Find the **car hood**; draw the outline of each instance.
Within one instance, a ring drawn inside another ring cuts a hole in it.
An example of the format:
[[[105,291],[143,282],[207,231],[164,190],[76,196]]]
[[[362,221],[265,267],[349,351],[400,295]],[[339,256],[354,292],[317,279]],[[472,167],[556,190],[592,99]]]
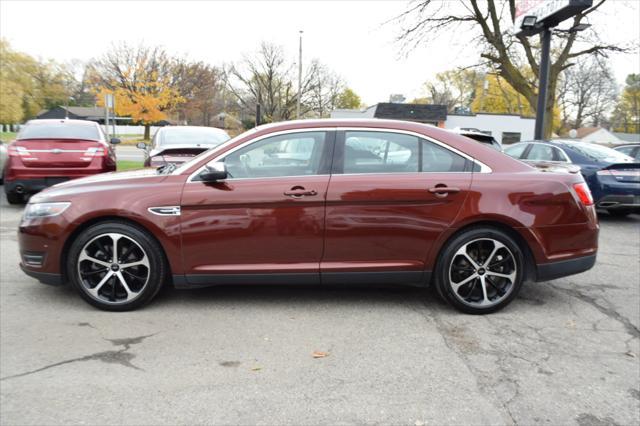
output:
[[[42,202],[46,200],[61,200],[85,193],[94,193],[100,191],[111,191],[116,190],[122,192],[130,188],[160,183],[166,179],[168,175],[160,174],[154,169],[143,169],[131,171],[104,173],[92,176],[71,180],[57,184],[44,190],[31,197],[30,202]],[[107,198],[104,202],[108,202]]]

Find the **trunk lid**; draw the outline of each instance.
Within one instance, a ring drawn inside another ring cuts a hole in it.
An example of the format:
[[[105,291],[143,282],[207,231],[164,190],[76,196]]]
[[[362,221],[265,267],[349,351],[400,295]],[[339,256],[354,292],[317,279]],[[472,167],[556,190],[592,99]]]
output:
[[[598,172],[598,174],[608,173],[613,177],[619,182],[630,183],[640,183],[640,163],[615,163],[617,164],[612,164],[605,167]]]
[[[44,168],[65,168],[86,167],[90,165],[95,156],[104,156],[107,148],[101,143],[97,141],[87,140],[55,139],[23,139],[15,142],[15,147],[25,167]]]

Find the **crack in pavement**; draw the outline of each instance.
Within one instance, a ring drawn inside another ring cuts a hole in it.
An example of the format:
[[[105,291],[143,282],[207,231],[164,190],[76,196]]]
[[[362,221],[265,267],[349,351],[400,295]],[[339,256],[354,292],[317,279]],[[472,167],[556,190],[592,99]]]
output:
[[[119,364],[125,367],[132,368],[141,371],[145,371],[131,363],[136,355],[128,352],[131,346],[140,343],[146,338],[154,336],[156,333],[152,334],[130,338],[114,339],[102,339],[109,341],[115,346],[125,346],[121,350],[115,350],[103,351],[83,356],[54,363],[29,371],[0,378],[1,381],[22,377],[34,374],[53,368],[71,363],[96,360],[107,363],[112,363]]]
[[[503,366],[498,366],[498,368],[503,374],[499,381],[507,382],[514,387],[513,395],[505,402],[500,399],[495,393],[494,387],[490,380],[480,371],[475,367],[465,354],[465,350],[475,353],[483,353],[489,355],[498,356],[499,362],[503,360],[496,353],[482,349],[472,342],[465,342],[463,332],[455,327],[452,331],[435,312],[429,314],[427,310],[410,306],[410,309],[434,324],[436,330],[440,335],[443,340],[444,345],[465,365],[471,375],[474,379],[479,395],[498,411],[503,417],[506,416],[505,420],[510,420],[511,424],[516,425],[518,424],[513,413],[508,405],[521,395],[517,379],[511,378],[509,374],[505,371]],[[420,301],[420,305],[426,305],[424,301]]]
[[[622,324],[627,332],[627,333],[636,338],[640,338],[640,329],[633,324],[632,324],[630,320],[622,315],[614,309],[610,307],[606,307],[597,302],[596,298],[581,292],[575,289],[560,287],[554,284],[549,283],[550,286],[559,291],[562,292],[589,304],[608,317]]]

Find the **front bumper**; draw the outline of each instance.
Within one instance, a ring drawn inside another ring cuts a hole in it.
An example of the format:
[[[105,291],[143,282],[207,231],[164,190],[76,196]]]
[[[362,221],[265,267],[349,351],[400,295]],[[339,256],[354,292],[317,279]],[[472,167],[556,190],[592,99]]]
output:
[[[560,261],[542,264],[538,264],[537,267],[536,281],[546,281],[555,279],[584,272],[592,268],[596,261],[596,254],[584,256],[567,260]]]
[[[44,284],[58,286],[63,284],[63,280],[61,274],[36,271],[27,268],[20,262],[20,267],[25,274],[36,279],[40,282]]]

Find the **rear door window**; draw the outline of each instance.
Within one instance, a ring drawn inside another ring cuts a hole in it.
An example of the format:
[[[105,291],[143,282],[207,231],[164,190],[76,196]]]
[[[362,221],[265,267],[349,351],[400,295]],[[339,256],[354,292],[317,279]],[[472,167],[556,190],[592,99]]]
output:
[[[528,144],[524,143],[520,144],[518,144],[505,148],[504,151],[506,154],[514,158],[518,159],[522,158],[522,156]]]
[[[343,173],[348,174],[371,173],[388,173],[419,172],[419,138],[415,136],[396,133],[386,132],[345,131],[344,166]]]
[[[447,149],[429,141],[422,141],[422,158],[421,171],[426,172],[461,172],[465,171],[466,162],[465,158]]]
[[[554,154],[553,147],[548,145],[540,144],[533,144],[527,155],[526,159],[536,161],[554,161]]]

